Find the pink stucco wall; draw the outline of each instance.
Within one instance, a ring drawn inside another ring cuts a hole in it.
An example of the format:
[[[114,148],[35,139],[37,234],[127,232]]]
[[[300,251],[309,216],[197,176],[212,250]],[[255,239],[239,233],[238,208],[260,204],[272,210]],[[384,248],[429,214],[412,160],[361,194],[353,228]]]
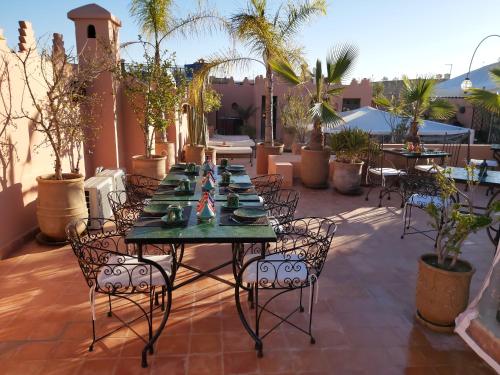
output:
[[[33,234],[37,227],[37,222],[35,211],[37,192],[36,176],[53,173],[54,161],[52,157],[50,148],[43,144],[44,136],[40,133],[34,132],[28,120],[23,118],[14,120],[11,126],[7,126],[5,136],[0,141],[7,141],[14,147],[14,151],[1,153],[5,158],[2,162],[0,168],[0,259],[10,253],[25,238]],[[17,116],[21,115],[21,102],[23,110],[33,115],[35,111],[26,92],[20,65],[15,54],[23,55],[27,52],[11,52],[7,45],[7,41],[0,39],[0,64],[6,63],[9,69],[10,81],[10,89],[4,78],[1,84],[1,95],[7,104],[11,100],[12,106],[0,103],[0,134],[4,126],[7,113]],[[38,57],[35,53],[29,66],[32,77],[38,77],[39,84],[34,93],[36,98],[43,97],[46,93],[46,88],[42,83],[38,61]],[[31,34],[22,48],[34,45],[35,37],[30,25],[27,22],[28,28],[23,30],[23,34]],[[70,167],[67,159],[63,159],[63,172],[70,172]],[[86,170],[83,160],[80,165],[80,171]]]
[[[245,108],[252,104],[257,110],[254,116],[250,119],[249,123],[256,128],[256,139],[261,139],[265,136],[261,133],[261,118],[263,111],[261,107],[262,96],[265,95],[265,78],[261,76],[257,76],[253,81],[246,78],[240,82],[235,82],[233,78],[221,79],[217,79],[213,80],[212,87],[221,94],[221,107],[218,112],[218,117],[237,117],[237,113],[232,110],[232,104],[235,103]],[[353,79],[350,84],[346,85],[342,94],[333,100],[337,110],[342,110],[341,106],[343,98],[356,98],[360,99],[360,106],[370,106],[372,98],[372,90],[371,83],[368,79],[364,79],[359,82]],[[285,95],[292,91],[298,91],[293,86],[275,77],[274,91],[273,95],[278,97],[278,105],[282,102]],[[275,138],[282,139],[282,131],[279,111],[277,111],[277,122]],[[215,126],[216,122],[216,115],[215,112],[208,114],[208,121],[210,126]],[[313,83],[309,83],[309,88],[313,89]]]

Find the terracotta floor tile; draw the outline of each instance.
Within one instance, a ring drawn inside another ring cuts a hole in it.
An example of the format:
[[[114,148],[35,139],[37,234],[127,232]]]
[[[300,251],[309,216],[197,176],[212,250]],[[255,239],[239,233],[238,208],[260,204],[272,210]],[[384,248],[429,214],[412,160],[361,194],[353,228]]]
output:
[[[190,339],[191,335],[163,335],[158,339],[157,348],[157,355],[160,356],[182,354],[187,355],[190,351]]]
[[[18,350],[12,355],[12,358],[23,360],[43,360],[51,358],[51,354],[54,347],[57,343],[52,341],[44,342],[33,342],[29,341],[19,346]]]
[[[175,355],[177,356],[153,357],[149,356],[148,361],[151,370],[151,374],[158,374],[185,375],[187,371],[187,356],[181,356]]]
[[[221,334],[194,334],[190,336],[191,340],[190,353],[194,354],[209,353],[221,353],[222,349],[222,338]]]
[[[107,358],[103,359],[87,359],[79,369],[78,374],[81,375],[89,375],[109,373],[110,374],[114,373],[116,367],[119,359],[115,358]]]
[[[209,375],[222,374],[222,354],[193,354],[189,355],[188,364],[188,369],[187,374],[194,375],[201,375],[205,374]]]
[[[258,371],[258,361],[259,359],[255,351],[247,351],[249,352],[244,352],[224,353],[223,357],[224,369],[224,374],[228,375],[235,374],[245,374],[254,373]]]
[[[29,360],[9,359],[11,360],[0,361],[0,373],[3,375],[36,375],[44,373],[44,368],[48,363],[50,361],[33,360]]]

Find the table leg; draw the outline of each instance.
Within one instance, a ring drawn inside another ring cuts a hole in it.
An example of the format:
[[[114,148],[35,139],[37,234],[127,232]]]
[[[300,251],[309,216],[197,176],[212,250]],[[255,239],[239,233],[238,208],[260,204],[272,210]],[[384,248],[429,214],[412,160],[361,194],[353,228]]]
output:
[[[167,304],[166,304],[162,320],[158,329],[155,334],[151,337],[149,341],[145,346],[142,352],[142,367],[144,368],[148,366],[147,360],[147,356],[148,352],[152,351],[154,344],[161,334],[166,325],[170,311],[171,307],[172,297],[172,288],[170,279],[164,269],[157,263],[147,258],[144,258],[143,255],[142,244],[138,244],[138,257],[139,261],[150,265],[158,270],[164,279],[167,296]]]
[[[495,252],[498,245],[500,238],[500,224],[497,223],[495,228],[493,225],[488,227],[487,230],[488,236],[492,242],[495,246]],[[500,192],[499,188],[495,193],[494,192],[488,203],[487,208],[490,208],[493,203],[496,199]]]

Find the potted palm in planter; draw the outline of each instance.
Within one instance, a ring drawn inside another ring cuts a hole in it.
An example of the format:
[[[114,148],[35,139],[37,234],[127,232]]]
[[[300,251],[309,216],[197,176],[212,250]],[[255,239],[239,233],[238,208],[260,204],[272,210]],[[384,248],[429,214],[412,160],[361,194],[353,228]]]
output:
[[[328,186],[329,167],[330,149],[324,145],[323,125],[328,127],[342,124],[343,120],[334,109],[331,102],[332,98],[343,91],[342,82],[352,67],[357,55],[357,49],[348,45],[341,45],[330,50],[326,60],[327,75],[323,74],[321,61],[317,59],[314,75],[315,88],[312,92],[307,86],[311,72],[307,73],[304,68],[302,74],[297,74],[289,62],[283,58],[272,60],[271,65],[274,71],[287,81],[295,85],[303,86],[307,91],[311,104],[308,114],[308,118],[313,124],[313,128],[308,145],[302,148],[301,157],[301,176],[302,182],[305,186],[315,188],[323,188]]]
[[[431,78],[421,77],[411,80],[404,76],[403,79],[403,85],[397,105],[395,105],[395,101],[389,99],[380,93],[374,100],[375,104],[398,116],[409,119],[410,123],[410,127],[404,142],[412,143],[417,148],[420,144],[420,138],[418,134],[419,126],[426,117],[438,120],[446,120],[453,116],[455,112],[455,107],[451,103],[444,99],[436,98],[433,95],[437,81]]]
[[[304,100],[304,96],[295,95],[290,93],[285,96],[283,104],[280,107],[280,118],[284,133],[284,137],[283,141],[286,149],[291,149],[294,154],[300,155],[302,146],[306,146],[306,138],[308,131],[308,118],[309,104],[307,100]]]
[[[208,133],[207,120],[205,114],[220,108],[221,102],[220,94],[208,86],[208,74],[209,70],[200,69],[194,76],[188,87],[188,103],[184,104],[183,111],[187,114],[188,126],[188,143],[184,146],[186,162],[191,162],[200,165],[205,161],[205,153],[208,142]]]
[[[334,162],[333,185],[338,192],[345,194],[355,194],[360,192],[360,187],[363,165],[367,155],[371,148],[375,150],[376,145],[371,141],[369,133],[359,129],[342,128],[339,132],[335,133],[330,136],[330,144],[332,151],[337,156]]]
[[[440,191],[440,201],[445,202],[441,208],[432,203],[425,209],[432,219],[431,224],[437,231],[435,253],[422,255],[419,260],[419,269],[416,287],[416,318],[425,325],[437,331],[448,332],[453,330],[455,318],[466,308],[468,302],[470,282],[475,270],[470,263],[459,258],[461,253],[461,248],[464,242],[470,234],[486,227],[490,226],[500,211],[500,201],[496,201],[482,214],[475,213],[472,200],[475,184],[472,177],[475,169],[473,165],[466,167],[468,175],[467,194],[458,189],[446,170],[442,172],[437,168],[435,175]],[[460,196],[462,204],[454,203],[452,197]]]
[[[36,213],[41,234],[38,238],[45,243],[58,243],[66,240],[65,226],[73,219],[86,218],[88,214],[84,191],[84,176],[79,173],[79,166],[82,142],[90,143],[98,128],[95,124],[101,101],[97,94],[85,94],[86,90],[98,76],[102,72],[113,67],[114,62],[107,60],[108,56],[104,50],[102,57],[97,56],[91,61],[86,61],[82,55],[78,59],[65,53],[61,35],[55,33],[52,51],[44,49],[38,53],[36,45],[23,53],[14,54],[18,59],[22,77],[27,99],[21,103],[20,113],[16,117],[26,119],[35,131],[44,135],[43,145],[49,145],[54,158],[53,173],[37,176],[38,194]],[[62,171],[67,159],[70,171]]]
[[[326,4],[325,0],[297,1],[280,5],[274,14],[269,11],[268,2],[264,1],[249,1],[246,9],[239,13],[232,15],[230,19],[232,34],[249,46],[253,55],[249,60],[257,61],[265,67],[266,75],[265,108],[263,108],[263,115],[265,119],[265,127],[264,142],[257,144],[256,150],[257,162],[257,174],[266,174],[268,170],[268,155],[282,154],[283,144],[275,142],[273,131],[273,95],[274,79],[271,61],[279,57],[285,57],[293,61],[301,60],[301,54],[300,49],[295,47],[293,39],[301,25],[317,15],[326,15]]]
[[[166,156],[154,154],[155,134],[163,134],[172,123],[167,111],[174,111],[177,107],[183,94],[183,86],[176,83],[182,81],[176,78],[177,73],[173,56],[164,54],[159,60],[149,53],[150,47],[144,42],[143,62],[133,62],[125,66],[122,72],[122,79],[129,104],[135,115],[144,137],[144,154],[133,156],[132,165],[133,173],[161,180],[165,176],[166,168]]]

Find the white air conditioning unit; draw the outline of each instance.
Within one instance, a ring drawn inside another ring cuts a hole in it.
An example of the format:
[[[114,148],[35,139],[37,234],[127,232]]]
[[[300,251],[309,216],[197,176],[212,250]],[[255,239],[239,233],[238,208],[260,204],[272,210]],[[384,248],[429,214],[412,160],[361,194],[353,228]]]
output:
[[[109,218],[113,216],[112,210],[108,201],[108,193],[114,190],[113,187],[113,178],[101,176],[102,177],[92,177],[85,181],[84,185],[85,195],[89,217],[92,218]],[[98,223],[92,220],[89,225],[93,230],[98,228],[94,228]]]
[[[121,169],[106,169],[99,172],[96,175],[96,177],[111,177],[113,181],[113,190],[118,191],[123,191],[125,190],[124,181],[125,172]]]

